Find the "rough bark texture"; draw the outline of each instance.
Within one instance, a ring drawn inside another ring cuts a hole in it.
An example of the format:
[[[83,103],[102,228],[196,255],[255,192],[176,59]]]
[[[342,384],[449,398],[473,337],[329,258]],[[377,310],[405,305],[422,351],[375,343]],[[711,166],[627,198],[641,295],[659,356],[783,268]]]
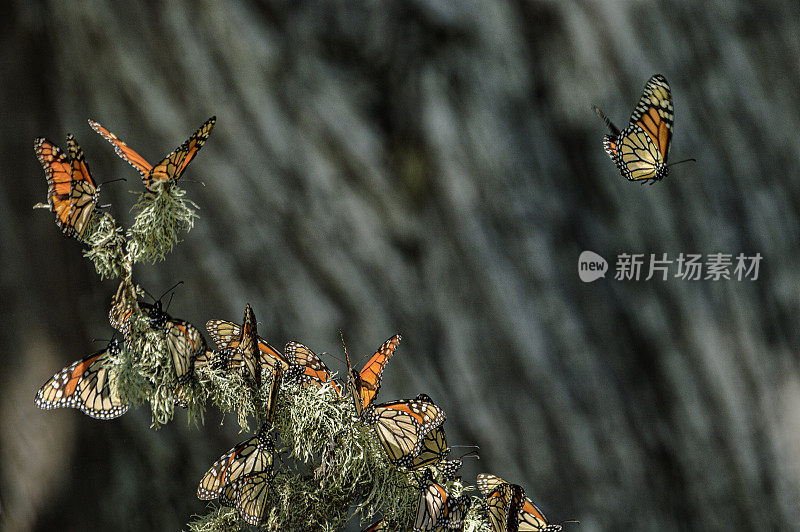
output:
[[[367,354],[396,331],[405,337],[385,375],[384,399],[428,393],[446,410],[450,444],[480,444],[481,461],[467,463],[465,478],[485,469],[522,484],[552,519],[580,518],[580,530],[741,530],[797,528],[800,519],[800,391],[797,272],[800,151],[795,128],[800,121],[798,9],[796,2],[457,2],[416,0],[411,2],[115,3],[20,2],[6,7],[2,21],[3,192],[0,198],[3,392],[0,407],[1,518],[10,530],[178,529],[205,506],[193,496],[197,482],[212,460],[238,440],[234,425],[210,411],[204,430],[189,429],[182,419],[153,432],[145,409],[104,424],[71,411],[41,412],[32,405],[35,391],[57,368],[97,348],[89,339],[112,335],[105,318],[115,282],[98,282],[76,243],[60,236],[47,213],[29,209],[47,190],[31,146],[36,135],[62,143],[65,132],[75,132],[98,180],[129,179],[103,188],[101,201],[125,220],[139,178],[85,123],[95,118],[151,160],[166,154],[213,113],[219,120],[210,140],[186,174],[188,193],[202,208],[200,221],[164,264],[138,267],[134,276],[153,293],[184,279],[169,311],[200,325],[210,318],[240,319],[245,302],[253,304],[262,334],[277,346],[291,338],[339,355],[340,329],[353,353]],[[594,103],[624,125],[646,79],[657,71],[670,81],[677,110],[671,160],[695,156],[699,162],[674,167],[667,181],[644,187],[625,182],[602,151],[603,124],[589,108]],[[761,253],[765,258],[758,281],[579,281],[576,257],[587,248],[613,261],[618,253]]]

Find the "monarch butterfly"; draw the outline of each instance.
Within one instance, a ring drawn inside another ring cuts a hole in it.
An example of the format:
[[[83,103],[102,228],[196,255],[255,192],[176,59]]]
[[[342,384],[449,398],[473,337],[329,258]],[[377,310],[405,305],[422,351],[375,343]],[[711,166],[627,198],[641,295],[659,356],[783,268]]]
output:
[[[273,463],[275,450],[273,441],[268,433],[268,427],[264,424],[255,436],[238,444],[220,457],[203,476],[197,489],[197,497],[202,500],[209,500],[219,498],[227,485],[239,479],[252,474],[270,471]]]
[[[604,148],[623,176],[627,180],[655,183],[668,175],[667,159],[672,133],[674,114],[670,88],[664,76],[657,74],[650,78],[646,84],[642,95],[630,118],[628,127],[621,131],[614,125],[606,115],[594,105],[593,110],[604,120],[611,133],[604,136]]]
[[[286,345],[284,349],[284,353],[286,357],[290,362],[297,373],[297,377],[304,386],[313,385],[311,386],[321,387],[326,383],[330,383],[337,395],[341,395],[341,388],[332,378],[330,370],[319,357],[308,347],[298,342],[290,341]]]
[[[260,473],[271,473],[275,450],[274,443],[269,433],[276,409],[282,374],[280,367],[276,366],[273,372],[267,404],[265,405],[266,417],[257,435],[235,446],[219,458],[206,473],[201,480],[197,492],[198,499],[207,500],[219,498],[231,483],[249,476]],[[235,500],[239,498],[239,494],[234,486],[225,498],[229,500]]]
[[[353,397],[356,413],[359,417],[371,405],[380,388],[382,373],[389,359],[393,354],[400,342],[401,336],[398,333],[384,342],[367,362],[360,372],[355,371],[350,364],[349,356],[345,350],[348,372],[348,379],[347,386]]]
[[[216,117],[211,117],[181,145],[154,166],[149,163],[140,155],[112,133],[95,121],[89,120],[89,125],[114,146],[115,152],[137,170],[141,175],[145,188],[152,192],[156,192],[166,183],[177,181],[208,138],[215,124]]]
[[[72,135],[67,135],[69,157],[65,155],[58,146],[44,138],[36,138],[34,147],[38,159],[44,169],[48,185],[48,204],[37,203],[34,208],[48,208],[56,214],[56,223],[64,234],[81,238],[86,228],[99,197],[99,187],[92,178],[80,146]]]
[[[229,361],[229,369],[244,365],[260,387],[260,371],[264,368],[271,369],[278,363],[284,371],[289,369],[290,363],[280,352],[263,339],[257,335],[256,322],[254,313],[248,303],[246,306],[243,327],[235,323],[223,320],[209,320],[206,325],[207,331],[218,346],[223,349],[234,349],[234,354]],[[257,347],[257,352],[252,346],[253,338]]]
[[[559,532],[563,528],[561,524],[549,524],[541,511],[526,495],[524,490],[521,486],[509,483],[494,475],[482,473],[477,476],[477,487],[486,500],[492,532]]]
[[[90,417],[105,420],[116,418],[127,412],[129,405],[124,403],[119,396],[114,393],[110,385],[109,369],[103,365],[107,358],[119,356],[120,350],[118,340],[112,340],[106,348],[75,362],[59,371],[40,388],[35,399],[35,404],[45,410],[69,407],[78,409]]]
[[[165,326],[167,347],[172,359],[178,383],[182,384],[188,381],[192,374],[196,358],[205,354],[207,350],[205,340],[199,330],[192,324],[184,320],[169,318]]]
[[[413,464],[414,458],[418,456],[423,449],[423,443],[426,435],[445,421],[445,412],[433,403],[430,397],[424,394],[419,394],[414,400],[402,400],[370,406],[364,413],[363,417],[367,423],[375,425],[375,430],[378,440],[391,461],[394,465],[407,467]]]
[[[109,312],[109,322],[115,329],[122,333],[124,337],[128,337],[130,330],[130,318],[134,312],[134,308],[130,294],[135,292],[132,284],[130,278],[124,278],[120,283],[116,292],[112,299],[111,308]]]
[[[463,521],[470,504],[469,498],[465,495],[455,498],[450,496],[445,487],[434,481],[430,470],[426,470],[422,480],[422,486],[414,528],[414,532],[427,532],[431,530],[452,529],[463,529]]]

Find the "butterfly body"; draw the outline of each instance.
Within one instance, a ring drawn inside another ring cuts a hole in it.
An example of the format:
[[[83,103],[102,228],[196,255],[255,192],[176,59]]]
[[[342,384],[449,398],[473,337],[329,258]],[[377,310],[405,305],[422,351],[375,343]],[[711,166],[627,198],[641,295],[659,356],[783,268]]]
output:
[[[648,80],[641,98],[632,113],[628,127],[620,131],[601,110],[594,106],[595,112],[603,119],[611,132],[604,137],[604,148],[623,176],[630,181],[651,182],[659,181],[668,175],[667,161],[674,119],[674,111],[669,84],[663,75],[657,74]]]

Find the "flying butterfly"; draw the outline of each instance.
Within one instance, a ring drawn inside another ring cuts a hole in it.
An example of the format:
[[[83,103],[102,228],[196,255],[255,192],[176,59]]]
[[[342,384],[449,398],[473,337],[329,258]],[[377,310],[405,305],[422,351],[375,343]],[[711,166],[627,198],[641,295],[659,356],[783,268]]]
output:
[[[72,135],[67,135],[68,149],[68,156],[64,154],[58,146],[44,138],[36,138],[34,146],[36,155],[44,170],[48,184],[48,204],[37,203],[33,208],[48,208],[56,214],[56,223],[64,234],[81,238],[88,224],[99,197],[100,187],[94,182],[80,146]]]
[[[109,370],[104,364],[109,357],[117,357],[121,351],[117,340],[112,340],[106,348],[75,362],[59,371],[40,388],[35,398],[35,404],[45,410],[57,408],[77,408],[87,415],[96,419],[106,420],[116,418],[128,411],[129,407],[111,388]]]
[[[137,170],[141,175],[145,188],[152,192],[157,192],[164,184],[177,181],[207,140],[216,122],[216,117],[211,117],[181,145],[154,166],[149,163],[140,155],[112,133],[95,121],[89,120],[89,125],[114,146],[115,152]]]
[[[521,486],[509,483],[497,476],[484,473],[480,473],[477,478],[477,487],[486,500],[492,532],[558,532],[562,530],[562,524],[550,524],[541,511],[526,495],[524,490]]]
[[[229,370],[244,365],[259,387],[261,370],[265,368],[270,370],[276,365],[280,365],[283,371],[290,370],[290,363],[285,356],[263,339],[257,335],[257,327],[254,313],[248,303],[245,309],[245,315],[243,321],[243,326],[224,320],[209,320],[206,325],[207,330],[214,341],[220,349],[232,349],[235,353],[229,360]]]
[[[340,396],[342,392],[340,386],[332,377],[330,370],[319,357],[308,347],[298,342],[291,341],[286,344],[284,351],[285,356],[298,376],[294,378],[299,380],[303,386],[310,386],[321,387],[328,382],[331,385],[335,393]]]
[[[348,376],[347,387],[352,395],[357,416],[361,415],[371,405],[379,390],[383,371],[389,359],[394,353],[401,339],[400,335],[396,334],[383,343],[367,362],[360,372],[352,368],[346,348],[345,352],[348,369]]]
[[[430,470],[426,470],[422,480],[422,485],[413,532],[428,532],[432,530],[454,530],[462,529],[464,518],[470,505],[470,500],[468,496],[452,497],[444,486],[434,481]]]
[[[593,106],[594,111],[603,119],[611,133],[605,135],[603,144],[605,150],[616,165],[624,178],[628,180],[653,183],[661,180],[668,175],[668,167],[678,163],[667,164],[668,153],[673,131],[674,111],[670,88],[666,79],[659,73],[649,79],[645,86],[643,93],[630,118],[628,127],[620,131],[601,110]],[[678,162],[693,161],[693,158]]]
[[[414,463],[414,459],[422,452],[426,435],[441,425],[445,420],[445,412],[432,402],[430,397],[424,394],[420,394],[415,399],[394,401],[371,406],[364,411],[363,418],[367,423],[374,425],[374,429],[379,442],[392,463],[397,466],[408,467]]]

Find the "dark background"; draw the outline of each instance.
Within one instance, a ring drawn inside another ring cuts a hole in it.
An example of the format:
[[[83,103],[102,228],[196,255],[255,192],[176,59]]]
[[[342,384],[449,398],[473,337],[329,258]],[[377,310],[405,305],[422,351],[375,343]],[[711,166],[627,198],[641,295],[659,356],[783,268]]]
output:
[[[367,354],[396,331],[405,337],[385,374],[382,399],[410,397],[424,391],[446,410],[450,444],[480,444],[482,458],[464,467],[468,483],[484,469],[521,484],[552,520],[581,519],[580,530],[800,530],[800,369],[797,362],[800,75],[800,9],[795,1],[658,2],[418,1],[401,2],[11,2],[0,17],[2,81],[0,331],[0,521],[9,530],[177,530],[205,506],[194,495],[198,480],[216,457],[240,439],[235,423],[210,410],[201,432],[187,426],[184,415],[155,432],[144,407],[111,422],[97,422],[73,410],[41,411],[32,404],[36,390],[55,370],[103,345],[90,340],[112,335],[106,316],[115,281],[99,281],[77,243],[60,235],[49,213],[30,209],[45,198],[46,184],[32,149],[33,138],[45,135],[62,146],[67,131],[77,135],[98,181],[127,177],[101,191],[118,219],[128,222],[139,178],[85,122],[93,117],[154,162],[178,145],[211,114],[219,119],[209,141],[184,176],[189,195],[202,209],[196,226],[163,264],[136,266],[134,279],[156,293],[183,279],[169,312],[202,325],[209,318],[240,319],[245,302],[254,305],[261,334],[277,346],[291,339],[340,355],[340,329],[353,353]],[[624,181],[601,148],[604,125],[590,110],[595,103],[623,127],[647,79],[658,71],[671,82],[676,116],[671,161],[695,156],[697,163],[675,166],[667,180],[648,187]],[[764,259],[758,281],[614,281],[613,275],[586,285],[577,276],[577,256],[592,249],[612,262],[619,253],[761,253]]]

